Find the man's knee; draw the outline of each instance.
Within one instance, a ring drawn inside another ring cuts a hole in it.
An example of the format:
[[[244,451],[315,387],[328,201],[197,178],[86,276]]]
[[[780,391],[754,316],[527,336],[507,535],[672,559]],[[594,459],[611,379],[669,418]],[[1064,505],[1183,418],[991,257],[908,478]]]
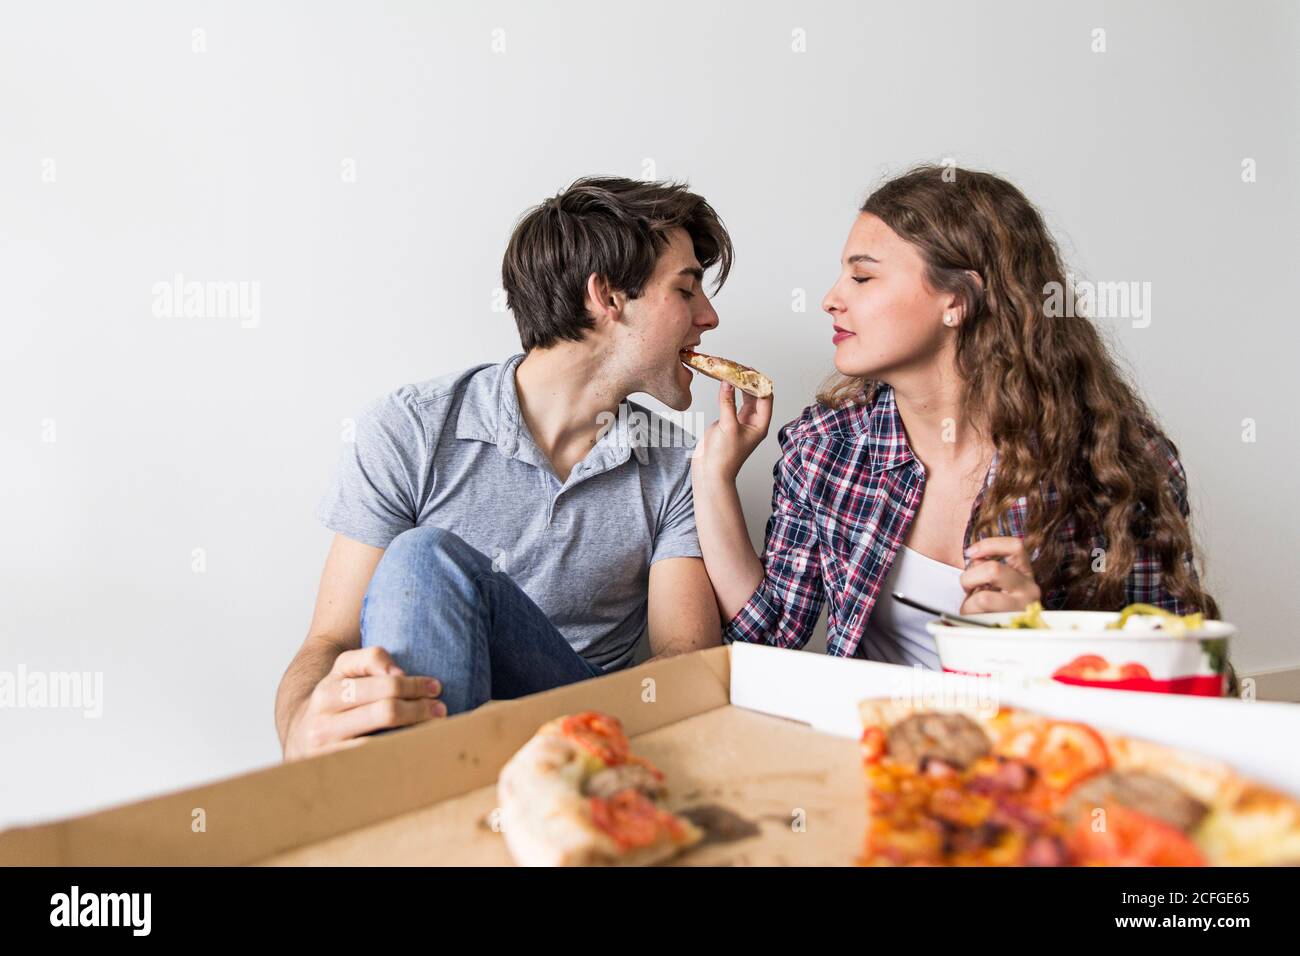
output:
[[[400,666],[406,669],[409,662],[398,657],[424,638],[429,613],[451,620],[465,607],[479,604],[478,580],[492,562],[456,534],[437,527],[425,526],[403,532],[390,542],[367,589],[361,612],[362,646],[378,645],[387,648]],[[439,639],[447,643],[469,630],[464,628],[447,627],[439,630]]]
[[[419,567],[426,572],[451,571],[478,572],[492,565],[488,558],[453,532],[433,526],[422,526],[401,533],[389,544],[383,560]]]

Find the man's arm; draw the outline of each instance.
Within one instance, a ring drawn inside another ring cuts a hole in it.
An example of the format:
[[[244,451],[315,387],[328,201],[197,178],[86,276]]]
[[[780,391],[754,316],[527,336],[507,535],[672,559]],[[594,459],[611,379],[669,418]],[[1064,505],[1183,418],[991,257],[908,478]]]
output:
[[[665,657],[719,645],[721,641],[721,626],[717,603],[702,559],[693,557],[665,558],[652,564],[649,572],[648,613],[649,642],[652,658]]]
[[[428,677],[406,676],[381,647],[361,648],[360,616],[362,601],[384,550],[336,534],[324,566],[309,634],[282,678],[276,697],[275,720],[285,760],[331,750],[373,730],[407,725],[445,714],[445,707],[434,699],[442,688],[430,686]]]

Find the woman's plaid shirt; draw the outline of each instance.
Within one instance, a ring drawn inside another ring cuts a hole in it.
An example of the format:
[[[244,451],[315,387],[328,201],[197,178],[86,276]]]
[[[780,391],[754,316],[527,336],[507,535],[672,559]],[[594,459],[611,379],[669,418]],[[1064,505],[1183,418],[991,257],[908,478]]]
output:
[[[766,526],[764,553],[765,578],[751,597],[724,629],[724,638],[799,649],[809,641],[824,602],[828,600],[828,654],[853,657],[896,554],[905,539],[921,499],[925,477],[923,465],[912,454],[891,387],[881,384],[872,403],[837,409],[815,404],[778,432],[782,455],[774,470],[772,513]],[[1142,548],[1126,583],[1126,603],[1150,603],[1181,614],[1190,611],[1163,588],[1158,558]],[[1171,488],[1184,516],[1188,514],[1186,475],[1177,457],[1166,444],[1162,450],[1169,464]],[[1002,534],[1024,537],[1028,503],[1023,497],[1001,518]],[[1044,595],[1043,606],[1057,609],[1065,602],[1063,588]],[[983,491],[974,501],[963,544],[968,547],[974,518],[983,496]],[[990,485],[998,462],[995,454],[983,487]],[[1105,549],[1105,537],[1095,536],[1093,548]],[[1184,560],[1192,567],[1191,553]]]

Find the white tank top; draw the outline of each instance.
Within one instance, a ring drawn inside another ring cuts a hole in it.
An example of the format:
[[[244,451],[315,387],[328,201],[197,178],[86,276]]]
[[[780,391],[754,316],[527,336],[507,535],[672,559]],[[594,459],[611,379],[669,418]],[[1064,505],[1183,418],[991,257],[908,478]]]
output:
[[[964,569],[953,567],[904,546],[898,551],[867,622],[855,656],[866,659],[909,666],[918,664],[928,669],[941,669],[935,641],[925,628],[925,624],[935,620],[934,616],[907,606],[893,599],[894,591],[940,610],[957,613],[966,595],[958,580]]]

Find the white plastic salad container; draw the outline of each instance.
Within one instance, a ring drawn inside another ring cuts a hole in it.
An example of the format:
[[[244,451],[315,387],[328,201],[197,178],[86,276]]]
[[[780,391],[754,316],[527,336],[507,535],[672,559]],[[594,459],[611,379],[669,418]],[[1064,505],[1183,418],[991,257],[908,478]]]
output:
[[[1166,633],[1131,619],[1124,631],[1105,627],[1120,618],[1117,612],[1071,611],[1041,611],[1046,628],[987,628],[930,622],[926,627],[935,639],[944,671],[980,675],[997,674],[1015,679],[1054,680],[1067,684],[1205,696],[1224,695],[1228,640],[1238,632],[1236,626],[1212,619],[1183,634]],[[967,615],[973,619],[1004,625],[1016,615],[1010,612]]]

